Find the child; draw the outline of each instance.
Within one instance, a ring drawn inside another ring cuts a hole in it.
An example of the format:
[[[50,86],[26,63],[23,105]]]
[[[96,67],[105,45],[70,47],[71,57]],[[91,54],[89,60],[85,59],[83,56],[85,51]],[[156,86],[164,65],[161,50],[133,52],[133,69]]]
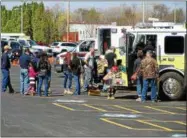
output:
[[[118,67],[117,66],[113,66],[111,69],[110,73],[109,71],[107,75],[105,75],[103,79],[105,84],[104,84],[107,89],[108,89],[108,95],[107,99],[116,99],[114,97],[116,90],[113,85],[115,80],[115,76],[118,71]]]
[[[36,78],[37,74],[35,66],[36,65],[32,62],[31,61],[29,68],[29,77],[30,85],[28,89],[28,93],[26,94],[29,94],[34,95],[36,92]]]

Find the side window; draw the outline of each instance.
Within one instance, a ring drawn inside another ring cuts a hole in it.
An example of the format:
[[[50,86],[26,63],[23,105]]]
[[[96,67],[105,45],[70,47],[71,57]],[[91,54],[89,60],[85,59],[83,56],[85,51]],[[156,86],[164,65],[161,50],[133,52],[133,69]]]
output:
[[[166,36],[165,39],[165,49],[164,49],[166,54],[183,54],[184,52],[184,37],[180,36]]]
[[[61,46],[67,46],[67,43],[62,43]]]
[[[27,46],[24,40],[19,40],[19,43],[24,46]]]
[[[156,48],[157,40],[157,35],[146,35],[146,42],[147,40],[146,45],[148,41],[150,41],[153,47]]]
[[[10,45],[12,49],[19,49],[20,47],[19,43],[15,42],[11,42],[11,45]]]
[[[95,45],[95,41],[86,41],[82,43],[80,47],[80,52],[89,52],[90,47],[94,47]]]
[[[72,47],[76,47],[76,45],[74,44],[69,43],[68,45],[67,43],[67,46]]]

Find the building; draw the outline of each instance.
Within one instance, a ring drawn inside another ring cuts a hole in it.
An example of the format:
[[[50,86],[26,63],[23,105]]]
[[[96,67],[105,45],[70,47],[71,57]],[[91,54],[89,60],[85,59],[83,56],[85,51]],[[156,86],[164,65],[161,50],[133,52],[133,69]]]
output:
[[[81,23],[71,22],[70,25],[70,32],[77,32],[78,34],[78,40],[85,40],[87,38],[95,38],[96,36],[96,28],[99,26],[108,25],[112,25],[110,24],[91,24]]]

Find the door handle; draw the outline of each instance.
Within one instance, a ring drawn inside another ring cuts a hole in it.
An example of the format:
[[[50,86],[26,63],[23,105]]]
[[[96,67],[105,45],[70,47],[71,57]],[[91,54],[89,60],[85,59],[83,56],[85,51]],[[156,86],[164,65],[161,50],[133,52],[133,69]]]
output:
[[[166,61],[167,59],[166,58],[162,58],[162,61]]]
[[[168,61],[174,61],[176,59],[174,57],[170,57],[169,59],[168,57]]]

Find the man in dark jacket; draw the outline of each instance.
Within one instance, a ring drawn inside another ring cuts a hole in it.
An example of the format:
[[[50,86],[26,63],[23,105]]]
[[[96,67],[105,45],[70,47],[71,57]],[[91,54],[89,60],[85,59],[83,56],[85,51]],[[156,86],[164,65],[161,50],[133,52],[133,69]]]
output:
[[[10,61],[9,59],[8,52],[11,48],[11,47],[7,45],[5,46],[4,47],[4,52],[1,58],[1,62],[2,78],[2,92],[5,92],[7,88],[8,85],[9,89],[9,93],[13,93],[14,91],[11,84],[10,78],[10,74],[9,70],[11,67]]]
[[[21,83],[20,85],[21,89],[20,87],[20,92],[22,95],[27,92],[27,90],[29,86],[29,79],[28,72],[29,74],[28,70],[30,61],[31,63],[30,51],[29,49],[25,49],[25,53],[22,55],[21,56],[19,60],[20,66],[21,67],[20,74],[20,83]]]
[[[148,41],[147,44],[143,50],[144,54],[144,56],[147,52],[148,51],[152,51],[153,52],[155,50],[153,46],[152,47],[152,42],[150,41]]]
[[[73,77],[75,81],[76,91],[75,89],[74,95],[80,95],[80,81],[81,67],[81,63],[82,63],[79,58],[78,58],[76,53],[73,53],[73,56],[71,66],[72,71],[73,75]]]

